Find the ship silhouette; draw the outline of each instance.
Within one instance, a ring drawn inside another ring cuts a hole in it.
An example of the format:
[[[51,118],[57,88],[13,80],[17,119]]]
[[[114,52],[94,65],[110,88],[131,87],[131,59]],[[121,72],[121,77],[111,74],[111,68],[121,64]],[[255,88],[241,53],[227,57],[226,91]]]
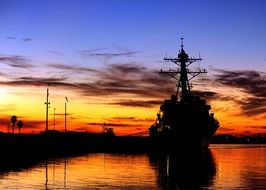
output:
[[[191,91],[192,86],[191,85],[190,80],[196,77],[202,73],[206,73],[206,70],[190,71],[187,67],[195,62],[201,61],[201,58],[192,58],[184,51],[183,38],[181,38],[181,48],[179,51],[177,58],[171,58],[165,57],[164,60],[175,64],[178,68],[174,70],[172,69],[167,71],[161,70],[160,74],[166,74],[177,80],[177,89],[176,94],[172,95],[170,99],[166,99],[160,107],[160,111],[157,115],[156,121],[149,129],[150,136],[153,140],[153,143],[161,147],[172,150],[183,148],[198,149],[207,148],[211,140],[219,126],[218,120],[214,118],[214,113],[210,113],[211,106],[206,103],[207,102],[198,95],[194,95]]]

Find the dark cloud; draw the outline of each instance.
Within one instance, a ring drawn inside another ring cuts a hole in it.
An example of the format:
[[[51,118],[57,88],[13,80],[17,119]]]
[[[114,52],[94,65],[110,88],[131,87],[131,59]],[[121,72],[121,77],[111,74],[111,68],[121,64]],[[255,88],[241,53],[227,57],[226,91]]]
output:
[[[137,74],[141,72],[146,70],[146,68],[145,67],[141,67],[137,66],[137,64],[132,63],[129,63],[121,65],[119,64],[114,64],[110,65],[108,69],[110,69],[110,72],[116,72],[114,73],[122,75],[127,75],[133,73]]]
[[[109,104],[122,106],[137,107],[142,107],[146,108],[158,106],[158,105],[162,104],[162,99],[161,101],[159,100],[151,100],[147,101],[133,100],[121,100],[113,103],[111,103]]]
[[[114,64],[108,65],[105,69],[101,70],[97,70],[75,66],[56,64],[48,65],[51,67],[64,70],[75,71],[87,71],[94,75],[96,79],[91,80],[86,83],[71,82],[55,81],[52,79],[51,83],[53,82],[55,85],[65,87],[71,87],[78,92],[86,96],[94,96],[103,97],[125,94],[129,96],[133,96],[150,98],[154,99],[159,97],[161,98],[173,91],[172,87],[175,85],[168,85],[170,79],[163,76],[159,76],[158,72],[153,70],[148,70],[147,68],[138,66],[137,64],[132,63],[122,64]],[[42,79],[41,82],[45,82],[48,83],[46,79]],[[37,80],[36,82],[38,83],[41,81]],[[156,103],[154,102],[147,102],[150,103]],[[131,102],[132,106],[134,104]]]
[[[22,41],[27,42],[34,40],[31,38],[23,38]]]
[[[37,120],[31,121],[33,120],[23,120],[22,118],[23,124],[23,126],[22,131],[26,130],[25,131],[33,130],[40,131],[40,126],[44,125],[45,123],[45,121]],[[44,131],[44,128],[43,129]]]
[[[63,82],[67,80],[67,78],[47,78],[29,77],[19,77],[21,78],[17,78],[11,81],[0,81],[1,86],[2,85],[17,86],[47,86],[48,84],[53,86],[62,87],[74,87],[74,85],[66,82]]]
[[[115,64],[108,65],[106,69],[97,73],[97,77],[100,78],[89,85],[93,87],[93,91],[103,95],[110,94],[108,95],[122,94],[135,95],[141,97],[148,97],[153,98],[164,97],[165,95],[169,95],[169,91],[173,91],[172,87],[175,85],[169,85],[169,79],[159,75],[157,71],[148,69],[144,67],[141,67],[136,64],[131,63],[121,65]],[[91,91],[84,91],[84,93],[91,93]]]
[[[110,123],[119,122],[142,122],[140,123],[145,122],[152,122],[155,120],[153,119],[148,118],[142,119],[134,117],[113,117],[111,118],[106,119],[107,122],[112,122]]]
[[[136,127],[136,125],[134,124],[121,123],[117,123],[105,122],[104,123],[102,122],[98,123],[92,122],[91,123],[87,123],[87,125],[92,126],[103,126],[103,125],[107,127]]]
[[[28,68],[34,67],[33,65],[29,63],[30,61],[30,60],[23,56],[19,56],[15,55],[16,56],[0,56],[0,63],[3,63],[10,66],[10,67],[21,68],[27,69]]]
[[[9,36],[7,37],[6,38],[6,39],[11,40],[17,39],[15,38],[17,37]]]
[[[28,42],[34,40],[31,38],[28,37],[20,39],[25,42]],[[13,36],[9,36],[7,37],[6,38],[6,39],[11,40],[15,40],[18,38]]]
[[[46,66],[53,68],[63,70],[74,72],[98,72],[94,69],[93,69],[85,67],[74,66],[70,65],[60,64],[49,64]]]
[[[86,127],[79,127],[73,129],[76,131],[84,132],[88,131],[88,127],[84,126]],[[71,130],[73,130],[72,128]],[[91,133],[91,132],[90,131],[90,133]]]
[[[262,129],[266,130],[266,126],[252,126],[249,128]],[[266,132],[266,131],[265,130],[265,132]]]
[[[96,70],[84,67],[73,66],[57,64],[52,64],[47,66],[63,70],[80,72],[83,71],[90,72],[94,76],[93,80],[88,77],[88,82],[77,82],[72,76],[66,77],[52,77],[48,78],[36,77],[30,77],[28,76],[15,78],[9,81],[0,81],[0,84],[4,85],[19,86],[47,86],[48,83],[52,86],[64,88],[72,90],[82,94],[84,96],[94,96],[106,98],[106,102],[108,105],[108,97],[125,95],[126,96],[125,100],[121,99],[114,103],[115,104],[123,106],[144,107],[150,107],[160,103],[164,98],[168,98],[171,94],[175,92],[175,83],[168,77],[158,74],[158,71],[148,69],[144,67],[140,66],[136,63],[129,63],[125,64],[112,64],[108,65],[102,70]],[[133,96],[137,101],[130,100]],[[144,98],[149,100],[139,101]]]
[[[215,99],[221,95],[215,92],[209,91],[199,91],[193,90],[191,93],[196,96],[207,98],[208,100]]]
[[[51,50],[47,51],[47,53],[54,55],[59,56],[63,55],[63,53],[59,51]]]
[[[116,57],[132,57],[136,55],[136,54],[140,52],[138,51],[122,50],[118,50],[110,52],[106,52],[106,49],[108,48],[95,48],[97,49],[93,49],[78,51],[81,55],[82,56],[86,58],[93,57],[99,57],[105,59],[103,60],[108,60],[113,58]]]
[[[215,75],[215,81],[222,85],[230,87],[239,89],[241,91],[246,93],[248,97],[243,97],[242,101],[236,100],[239,105],[240,105],[242,109],[244,114],[251,116],[251,115],[255,115],[263,113],[266,113],[266,73],[255,71],[249,70],[237,71],[215,70],[219,73]]]
[[[56,114],[52,113],[48,115],[50,115],[55,116],[53,115],[58,116],[72,115],[69,113],[65,113],[67,114],[63,113],[54,113]],[[73,119],[72,117],[71,119]]]
[[[77,53],[81,55],[81,56],[85,58],[90,57],[90,55],[100,51],[106,50],[108,48],[93,48],[95,49],[90,49],[77,51]]]
[[[116,57],[120,56],[124,56],[129,57],[134,55],[139,52],[137,51],[125,51],[125,52],[109,53],[92,53],[88,55],[91,56],[98,56],[108,58]]]
[[[8,74],[1,72],[0,71],[0,76],[8,76]]]
[[[98,123],[96,122],[91,122],[87,123],[87,125],[94,126],[103,126],[103,122]]]
[[[230,132],[235,131],[235,129],[229,128],[220,127],[219,130],[219,132]]]

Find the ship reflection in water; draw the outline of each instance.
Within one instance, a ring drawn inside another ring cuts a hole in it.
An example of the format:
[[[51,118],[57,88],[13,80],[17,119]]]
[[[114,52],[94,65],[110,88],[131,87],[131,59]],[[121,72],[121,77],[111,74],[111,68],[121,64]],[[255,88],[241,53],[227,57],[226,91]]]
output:
[[[213,182],[213,178],[215,177],[216,173],[216,166],[211,152],[208,149],[204,151],[196,154],[185,153],[186,155],[176,153],[172,154],[151,155],[150,160],[151,164],[157,169],[157,180],[158,186],[162,188],[173,189],[197,189],[203,187],[211,187]]]
[[[266,175],[266,165],[265,161],[266,153],[266,145],[212,145],[209,151],[197,155],[171,154],[127,154],[95,153],[76,156],[56,158],[31,158],[19,159],[15,158],[7,160],[0,159],[0,189],[102,189],[230,189],[266,189],[265,177]]]

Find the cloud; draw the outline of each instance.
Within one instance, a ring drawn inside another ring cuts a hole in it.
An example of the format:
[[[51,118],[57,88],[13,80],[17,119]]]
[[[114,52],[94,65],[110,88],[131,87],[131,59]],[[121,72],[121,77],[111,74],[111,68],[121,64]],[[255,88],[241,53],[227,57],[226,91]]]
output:
[[[215,75],[215,80],[221,84],[228,86],[242,89],[248,93],[257,97],[266,97],[266,73],[255,71],[236,71],[216,70],[220,73]]]
[[[69,113],[64,114],[66,113],[57,113],[53,114],[55,113],[51,113],[48,115],[55,116],[53,115],[58,116],[73,115]],[[70,119],[74,119],[76,118],[72,118]]]
[[[147,118],[143,119],[134,117],[112,117],[105,120],[108,122],[116,123],[119,122],[128,122],[126,123],[131,122],[142,122],[140,123],[145,122],[154,122],[154,119]]]
[[[53,68],[63,70],[74,72],[98,72],[94,69],[93,69],[86,67],[75,66],[63,64],[48,64],[47,66],[51,68]]]
[[[249,128],[260,129],[266,130],[266,126],[252,126]],[[265,130],[265,132],[266,132],[266,131]]]
[[[89,49],[77,51],[77,53],[79,53],[82,57],[87,58],[85,57],[90,57],[91,54],[101,51],[108,49],[106,48],[92,48],[94,49]]]
[[[217,97],[221,97],[219,96],[221,95],[216,92],[210,91],[205,91],[193,90],[191,93],[196,96],[207,98],[208,100],[217,99]]]
[[[215,70],[219,73],[214,76],[214,78],[215,82],[219,82],[218,83],[228,87],[235,88],[239,89],[240,91],[244,92],[248,95],[240,100],[235,100],[240,106],[243,112],[243,114],[250,116],[259,114],[266,113],[266,73],[262,72],[255,71],[249,70],[231,71],[223,70]]]
[[[124,94],[132,95],[140,97],[146,97],[153,98],[164,97],[165,95],[169,95],[169,91],[173,91],[172,86],[168,84],[170,79],[163,76],[159,76],[158,71],[152,70],[146,69],[148,68],[138,66],[136,63],[129,63],[125,64],[111,64],[107,66],[104,70],[98,72],[96,76],[99,80],[94,81],[86,86],[90,85],[90,91],[85,90],[82,92],[90,94],[93,93],[97,93],[99,96],[109,94],[109,95]]]
[[[139,125],[133,124],[123,123],[119,123],[103,122],[96,123],[94,122],[91,122],[87,123],[87,125],[92,126],[102,126],[102,128],[104,124],[106,127],[117,127],[115,128],[119,127],[123,127],[121,128],[127,127],[125,128],[131,127],[135,127]]]
[[[59,51],[51,50],[47,51],[47,53],[54,55],[59,56],[63,55],[63,53]]]
[[[99,70],[91,69],[86,67],[72,66],[60,64],[51,64],[46,66],[52,67],[57,69],[80,73],[81,72],[88,72],[92,75],[88,75],[87,80],[80,82],[74,76],[68,75],[68,77],[33,77],[31,76],[17,77],[7,81],[0,81],[0,84],[14,86],[47,86],[47,84],[58,87],[67,89],[71,88],[71,90],[84,96],[104,97],[106,99],[107,97],[126,96],[126,100],[120,99],[115,102],[105,102],[108,103],[124,106],[143,107],[152,107],[161,102],[164,98],[168,97],[175,92],[175,83],[168,77],[161,75],[159,75],[157,70],[152,70],[134,63],[116,64],[109,64],[104,68]],[[89,77],[93,75],[93,79]],[[141,99],[145,98],[145,100]]]
[[[4,85],[13,86],[47,86],[47,84],[59,87],[72,87],[75,85],[65,82],[63,82],[67,80],[67,78],[56,78],[52,77],[50,78],[32,77],[20,77],[10,81],[0,81],[0,84]]]
[[[109,58],[120,56],[125,56],[129,57],[134,55],[139,52],[135,51],[125,51],[125,52],[109,53],[92,53],[88,55],[91,56],[98,56],[102,57]]]
[[[19,56],[15,55],[16,56],[0,56],[0,63],[3,63],[11,67],[20,68],[28,69],[29,68],[34,67],[33,65],[29,63],[30,61],[30,60],[23,56]]]
[[[95,96],[99,97],[114,96],[123,94],[129,97],[133,96],[142,98],[144,97],[153,99],[153,102],[146,102],[146,107],[148,103],[155,103],[156,98],[161,98],[169,95],[169,91],[173,91],[172,87],[174,84],[170,86],[168,83],[170,79],[163,76],[159,76],[158,72],[153,70],[148,70],[147,68],[138,66],[136,63],[127,63],[125,64],[113,64],[107,65],[104,69],[98,70],[91,69],[86,67],[72,66],[60,64],[49,64],[48,67],[52,67],[58,69],[75,72],[89,72],[94,76],[93,80],[88,77],[88,82],[78,82],[71,76],[68,78],[42,78],[24,77],[20,78],[17,82],[13,82],[13,84],[23,84],[28,81],[31,84],[44,84],[51,83],[51,85],[59,86],[64,87],[70,87],[77,92],[85,96]],[[126,104],[129,106],[129,104],[133,105],[132,100]],[[117,102],[121,102],[123,104],[122,100]],[[136,102],[134,106],[137,106]],[[140,105],[140,101],[138,104]]]
[[[132,57],[136,55],[140,51],[134,51],[123,49],[122,51],[121,49],[117,50],[112,50],[111,52],[107,52],[105,51],[109,48],[94,48],[96,49],[82,50],[77,52],[80,53],[82,57],[86,58],[95,57],[103,58],[104,60],[108,60],[113,58],[116,57]]]
[[[39,127],[44,126],[45,121],[39,120],[33,120],[35,121],[30,120],[22,119],[23,123],[24,127],[23,125],[22,131],[25,131],[32,132],[32,130],[34,130],[38,131],[43,130]],[[43,129],[44,131],[44,128]]]
[[[0,107],[0,112],[2,113],[3,112],[7,112],[14,111],[16,109],[16,105],[14,104],[1,104]]]
[[[119,100],[121,101],[117,101],[113,103],[109,103],[112,105],[126,106],[133,107],[142,107],[146,108],[153,107],[157,106],[163,103],[163,101],[157,100],[139,101],[141,100]]]
[[[28,37],[20,39],[25,42],[29,42],[33,40],[32,38]],[[11,40],[16,40],[17,38],[18,37],[11,36],[7,36],[6,39]]]
[[[223,133],[224,131],[225,133],[235,131],[235,129],[230,128],[220,127],[219,130],[219,132]]]
[[[11,40],[15,40],[16,38],[17,37],[9,36],[7,37],[6,38],[6,39]]]
[[[8,74],[1,72],[0,71],[0,76],[8,76]]]
[[[22,38],[22,41],[27,42],[34,40],[33,39],[28,37],[26,38]]]

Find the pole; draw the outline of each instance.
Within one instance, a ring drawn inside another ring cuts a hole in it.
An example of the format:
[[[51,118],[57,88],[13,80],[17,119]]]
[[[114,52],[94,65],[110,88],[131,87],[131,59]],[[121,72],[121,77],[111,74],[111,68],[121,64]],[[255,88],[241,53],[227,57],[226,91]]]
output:
[[[54,108],[54,131],[55,129],[55,112],[56,108]]]
[[[65,104],[65,134],[66,132],[66,113],[67,109],[66,106],[66,101]]]
[[[67,105],[68,99],[69,98],[65,97],[65,101],[66,99],[65,104],[65,132],[66,134],[66,130],[67,124],[66,125],[67,119],[66,117],[67,113]]]
[[[48,115],[49,103],[50,105],[49,100],[49,88],[47,88],[47,93],[46,100],[45,105],[46,103],[46,131],[48,131]]]

